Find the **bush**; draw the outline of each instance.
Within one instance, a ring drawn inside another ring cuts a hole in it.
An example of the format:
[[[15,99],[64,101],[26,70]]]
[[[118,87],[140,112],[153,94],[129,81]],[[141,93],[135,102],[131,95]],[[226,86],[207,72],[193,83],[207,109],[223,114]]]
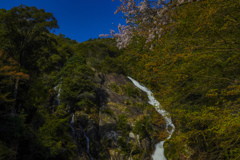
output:
[[[125,136],[127,136],[130,129],[129,125],[127,123],[127,116],[123,114],[119,115],[117,118],[117,123],[118,121],[117,126],[117,128],[122,131],[122,135]]]
[[[135,98],[140,96],[140,91],[136,88],[130,83],[127,83],[129,84],[122,86],[124,85],[120,86],[123,88],[124,92],[125,93],[129,96]]]

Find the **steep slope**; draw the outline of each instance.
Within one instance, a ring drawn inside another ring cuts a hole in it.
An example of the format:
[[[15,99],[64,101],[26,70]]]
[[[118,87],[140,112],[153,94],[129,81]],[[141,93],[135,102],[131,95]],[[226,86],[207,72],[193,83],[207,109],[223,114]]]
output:
[[[160,129],[164,130],[164,125],[161,126],[156,123],[152,123],[152,117],[157,116],[161,118],[154,108],[153,108],[147,104],[148,100],[145,93],[135,87],[125,76],[116,74],[96,74],[96,80],[97,86],[96,90],[97,94],[96,98],[98,99],[99,105],[99,114],[98,121],[87,114],[81,111],[76,110],[74,113],[74,120],[71,120],[74,132],[76,132],[74,137],[75,141],[78,146],[79,157],[86,159],[111,159],[122,160],[131,157],[135,159],[150,159],[152,153],[154,149],[154,146],[158,141],[156,134]],[[90,148],[87,147],[88,143],[85,138],[89,137]]]

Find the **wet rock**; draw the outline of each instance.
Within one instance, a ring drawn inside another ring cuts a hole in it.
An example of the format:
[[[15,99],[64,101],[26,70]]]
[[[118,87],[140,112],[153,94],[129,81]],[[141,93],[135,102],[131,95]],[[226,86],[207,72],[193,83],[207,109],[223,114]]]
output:
[[[88,93],[84,93],[82,96],[93,98],[95,98],[99,106],[98,111],[98,118],[95,119],[91,116],[81,111],[77,111],[75,114],[77,123],[84,129],[86,135],[90,141],[90,148],[89,155],[86,151],[86,144],[84,140],[84,136],[81,132],[80,136],[80,140],[81,146],[78,148],[83,150],[80,157],[87,160],[90,154],[92,159],[100,159],[123,160],[134,158],[134,159],[145,160],[151,159],[151,154],[154,146],[152,144],[151,139],[154,139],[153,135],[149,134],[150,139],[143,136],[141,140],[139,135],[132,133],[135,126],[135,123],[143,117],[151,113],[146,109],[147,100],[143,98],[145,93],[138,89],[131,83],[129,79],[122,75],[114,74],[110,74],[104,75],[99,73],[96,77],[97,84],[96,93],[96,97]],[[118,117],[121,115],[125,115],[127,117],[126,126],[125,128],[119,128],[119,121]],[[131,93],[131,91],[138,92],[137,97],[136,95],[132,96],[126,91]]]

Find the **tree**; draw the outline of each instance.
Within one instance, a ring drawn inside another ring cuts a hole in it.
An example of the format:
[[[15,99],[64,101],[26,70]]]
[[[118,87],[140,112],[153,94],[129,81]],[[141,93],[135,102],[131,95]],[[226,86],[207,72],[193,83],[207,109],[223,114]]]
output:
[[[57,21],[53,16],[52,13],[45,12],[43,9],[38,9],[35,7],[30,7],[21,5],[11,9],[7,11],[4,9],[0,9],[0,48],[18,62],[18,73],[22,69],[30,71],[33,73],[37,71],[36,62],[39,57],[44,55],[44,52],[39,52],[43,46],[47,46],[52,41],[48,35],[52,29],[58,28]],[[17,78],[15,85],[14,98],[17,99],[17,95],[19,86],[19,78]],[[43,55],[38,54],[43,53]]]
[[[170,112],[176,125],[176,130],[172,138],[166,141],[168,148],[167,159],[237,159],[240,157],[239,152],[239,103],[239,78],[239,53],[240,45],[238,36],[239,34],[239,1],[235,0],[226,1],[222,0],[208,0],[198,2],[182,4],[177,7],[171,13],[172,23],[166,24],[164,32],[159,39],[155,39],[148,44],[153,46],[151,49],[147,48],[144,38],[135,36],[134,39],[126,49],[125,59],[130,62],[135,76],[156,91],[156,96],[161,100],[161,104]]]
[[[94,72],[90,67],[86,65],[86,60],[83,55],[79,53],[80,54],[76,54],[70,58],[68,60],[63,68],[62,67],[61,74],[62,79],[61,88],[62,90],[60,98],[66,106],[70,106],[70,110],[71,112],[75,112],[77,110],[84,110],[88,113],[94,112],[97,106],[96,105],[95,89],[94,76]]]
[[[9,55],[2,53],[1,49],[0,51],[0,107],[1,105],[0,112],[1,114],[5,114],[9,113],[10,110],[14,108],[14,104],[15,100],[13,95],[11,91],[12,86],[14,85],[14,81],[18,78],[22,80],[28,80],[30,76],[22,72],[18,72],[18,63],[12,58]]]
[[[172,11],[178,6],[182,5],[196,1],[202,1],[200,0],[124,0],[120,0],[122,3],[118,8],[115,13],[123,12],[125,20],[127,25],[123,25],[119,24],[118,28],[120,32],[115,34],[115,31],[111,30],[111,36],[114,36],[116,39],[118,44],[117,44],[119,48],[123,48],[130,44],[135,36],[139,36],[145,38],[146,43],[152,42],[155,39],[160,39],[163,34],[165,33],[166,25],[173,22],[171,15]],[[105,34],[100,36],[106,36]]]

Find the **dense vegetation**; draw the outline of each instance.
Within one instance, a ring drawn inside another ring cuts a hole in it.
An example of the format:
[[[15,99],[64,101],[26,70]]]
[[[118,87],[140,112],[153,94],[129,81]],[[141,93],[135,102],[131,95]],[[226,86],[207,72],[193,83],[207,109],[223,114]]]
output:
[[[165,143],[165,154],[168,159],[196,159],[203,160],[224,159],[235,160],[240,159],[240,117],[239,113],[240,107],[240,69],[239,62],[240,41],[239,37],[240,31],[240,2],[236,0],[200,0],[189,3],[173,1],[164,4],[160,7],[151,9],[152,4],[142,3],[144,7],[128,15],[129,24],[130,28],[126,28],[122,32],[132,34],[125,37],[118,34],[117,38],[127,38],[127,42],[117,39],[118,46],[126,48],[120,51],[116,46],[116,42],[111,39],[93,39],[79,44],[77,41],[66,38],[63,34],[57,35],[50,32],[58,27],[57,21],[52,14],[38,8],[21,5],[10,10],[0,9],[0,15],[0,159],[75,159],[79,151],[79,147],[72,139],[69,124],[72,114],[76,112],[83,112],[96,122],[98,121],[99,107],[96,90],[97,86],[95,77],[97,73],[113,73],[126,74],[126,70],[131,75],[153,90],[156,97],[171,115],[176,128],[172,138]],[[138,120],[133,132],[143,137],[147,137],[154,130],[150,122],[162,123],[160,118],[146,116]],[[119,115],[117,119],[118,123],[117,128],[123,132],[123,137],[130,133],[125,115]],[[117,93],[125,92],[130,96],[134,97],[139,92],[127,86],[121,88],[115,84],[111,84],[112,89]],[[118,142],[123,149],[124,153],[129,154],[131,148],[126,144],[125,140],[120,138]],[[59,106],[56,96],[61,92]],[[148,15],[160,15],[165,18],[159,20],[157,16]],[[163,131],[158,137],[167,137]],[[161,27],[161,33],[156,31]],[[147,15],[151,18],[144,19]]]
[[[238,0],[205,0],[201,1],[168,6],[167,14],[171,16],[171,22],[167,21],[164,25],[160,24],[162,31],[160,36],[154,31],[155,37],[150,43],[147,38],[140,35],[148,34],[147,28],[152,24],[150,20],[147,22],[151,24],[145,26],[146,32],[142,31],[139,35],[135,29],[136,34],[132,34],[132,40],[126,48],[125,60],[130,64],[127,68],[132,68],[132,74],[155,91],[156,96],[164,107],[169,111],[177,128],[172,138],[167,142],[165,146],[168,159],[228,159],[235,160],[240,158],[240,148],[239,133],[240,129],[239,100],[240,69],[239,67],[240,45],[239,32],[240,4]]]
[[[76,41],[68,38],[61,34],[58,36],[50,32],[54,29],[58,28],[57,21],[51,13],[46,12],[42,9],[22,5],[8,10],[0,9],[0,112],[0,159],[40,159],[71,159],[76,158],[78,152],[78,148],[72,139],[69,124],[71,114],[77,111],[83,111],[96,121],[98,120],[98,102],[96,96],[95,72],[100,72],[109,73],[113,72],[124,73],[123,67],[121,66],[120,59],[117,58],[120,54],[112,39],[100,39],[90,40],[80,44]],[[56,97],[61,91],[60,102],[59,106]],[[115,62],[120,65],[114,65]]]

